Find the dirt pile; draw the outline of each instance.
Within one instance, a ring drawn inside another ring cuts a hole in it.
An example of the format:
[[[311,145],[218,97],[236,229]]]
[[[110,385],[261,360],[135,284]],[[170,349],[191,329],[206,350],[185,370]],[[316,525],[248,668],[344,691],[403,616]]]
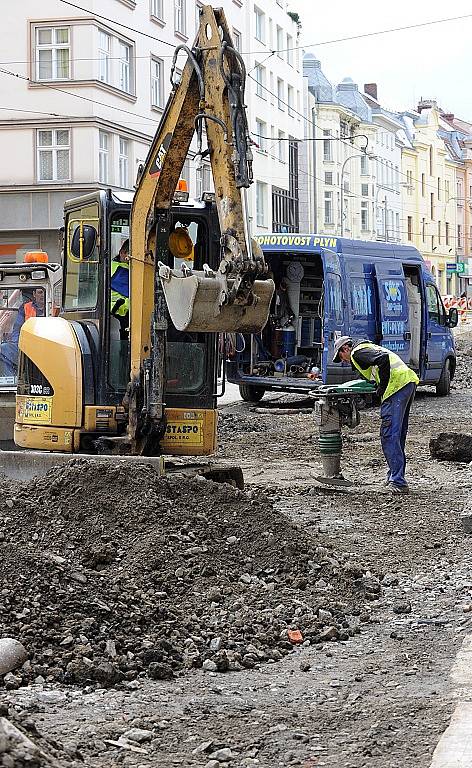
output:
[[[97,469],[92,459],[75,459],[39,480],[25,484],[0,483],[0,636],[12,636],[23,643],[31,656],[24,666],[3,678],[6,689],[13,689],[32,680],[108,686],[132,686],[136,677],[146,674],[155,679],[171,678],[190,666],[219,671],[250,667],[263,660],[277,661],[302,639],[315,643],[346,638],[358,631],[360,607],[380,593],[380,583],[360,564],[322,546],[272,507],[268,500],[202,479],[188,480],[178,476],[158,480],[150,467],[137,465],[133,473],[117,466]]]

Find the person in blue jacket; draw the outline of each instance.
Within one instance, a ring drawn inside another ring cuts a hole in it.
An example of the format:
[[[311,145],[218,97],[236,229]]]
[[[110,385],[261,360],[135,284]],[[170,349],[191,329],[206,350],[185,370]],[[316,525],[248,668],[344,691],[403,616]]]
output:
[[[111,298],[110,311],[113,316],[117,318],[120,323],[120,339],[124,340],[128,339],[129,331],[129,238],[123,242],[118,254],[111,264]]]

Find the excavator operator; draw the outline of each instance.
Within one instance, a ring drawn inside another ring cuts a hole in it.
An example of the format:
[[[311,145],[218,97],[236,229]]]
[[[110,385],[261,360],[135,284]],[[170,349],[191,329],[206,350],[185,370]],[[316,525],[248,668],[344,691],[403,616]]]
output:
[[[129,336],[129,238],[122,243],[118,254],[111,264],[111,305],[110,309],[111,313],[120,323],[120,340],[127,340]]]

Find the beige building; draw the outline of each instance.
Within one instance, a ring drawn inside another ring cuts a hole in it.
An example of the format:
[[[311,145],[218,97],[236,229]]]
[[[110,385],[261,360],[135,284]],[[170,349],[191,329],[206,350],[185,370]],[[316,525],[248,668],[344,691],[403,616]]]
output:
[[[404,130],[400,133],[403,142],[402,159],[402,176],[406,184],[402,188],[402,221],[403,243],[414,245],[422,254],[436,279],[440,292],[444,295],[456,292],[456,278],[454,272],[448,270],[447,264],[455,264],[458,244],[458,212],[456,198],[456,185],[458,160],[452,156],[450,149],[440,134],[441,124],[440,112],[433,102],[425,106],[420,105],[420,112],[401,114]]]

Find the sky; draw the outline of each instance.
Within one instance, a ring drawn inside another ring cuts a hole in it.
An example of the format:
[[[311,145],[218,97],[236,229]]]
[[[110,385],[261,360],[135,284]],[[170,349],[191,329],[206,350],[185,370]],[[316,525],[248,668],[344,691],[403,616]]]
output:
[[[387,109],[404,110],[415,107],[419,99],[435,99],[442,109],[466,120],[472,121],[472,90],[470,83],[472,72],[472,5],[469,0],[457,0],[450,4],[420,0],[392,0],[386,3],[379,0],[361,0],[357,2],[342,0],[321,3],[314,0],[289,0],[288,8],[299,13],[302,24],[301,43],[320,60],[323,72],[334,85],[346,77],[351,77],[363,91],[363,83],[377,82],[379,102]],[[352,41],[329,44],[316,44],[339,38],[457,16],[470,14],[469,18],[406,31],[401,31]]]

